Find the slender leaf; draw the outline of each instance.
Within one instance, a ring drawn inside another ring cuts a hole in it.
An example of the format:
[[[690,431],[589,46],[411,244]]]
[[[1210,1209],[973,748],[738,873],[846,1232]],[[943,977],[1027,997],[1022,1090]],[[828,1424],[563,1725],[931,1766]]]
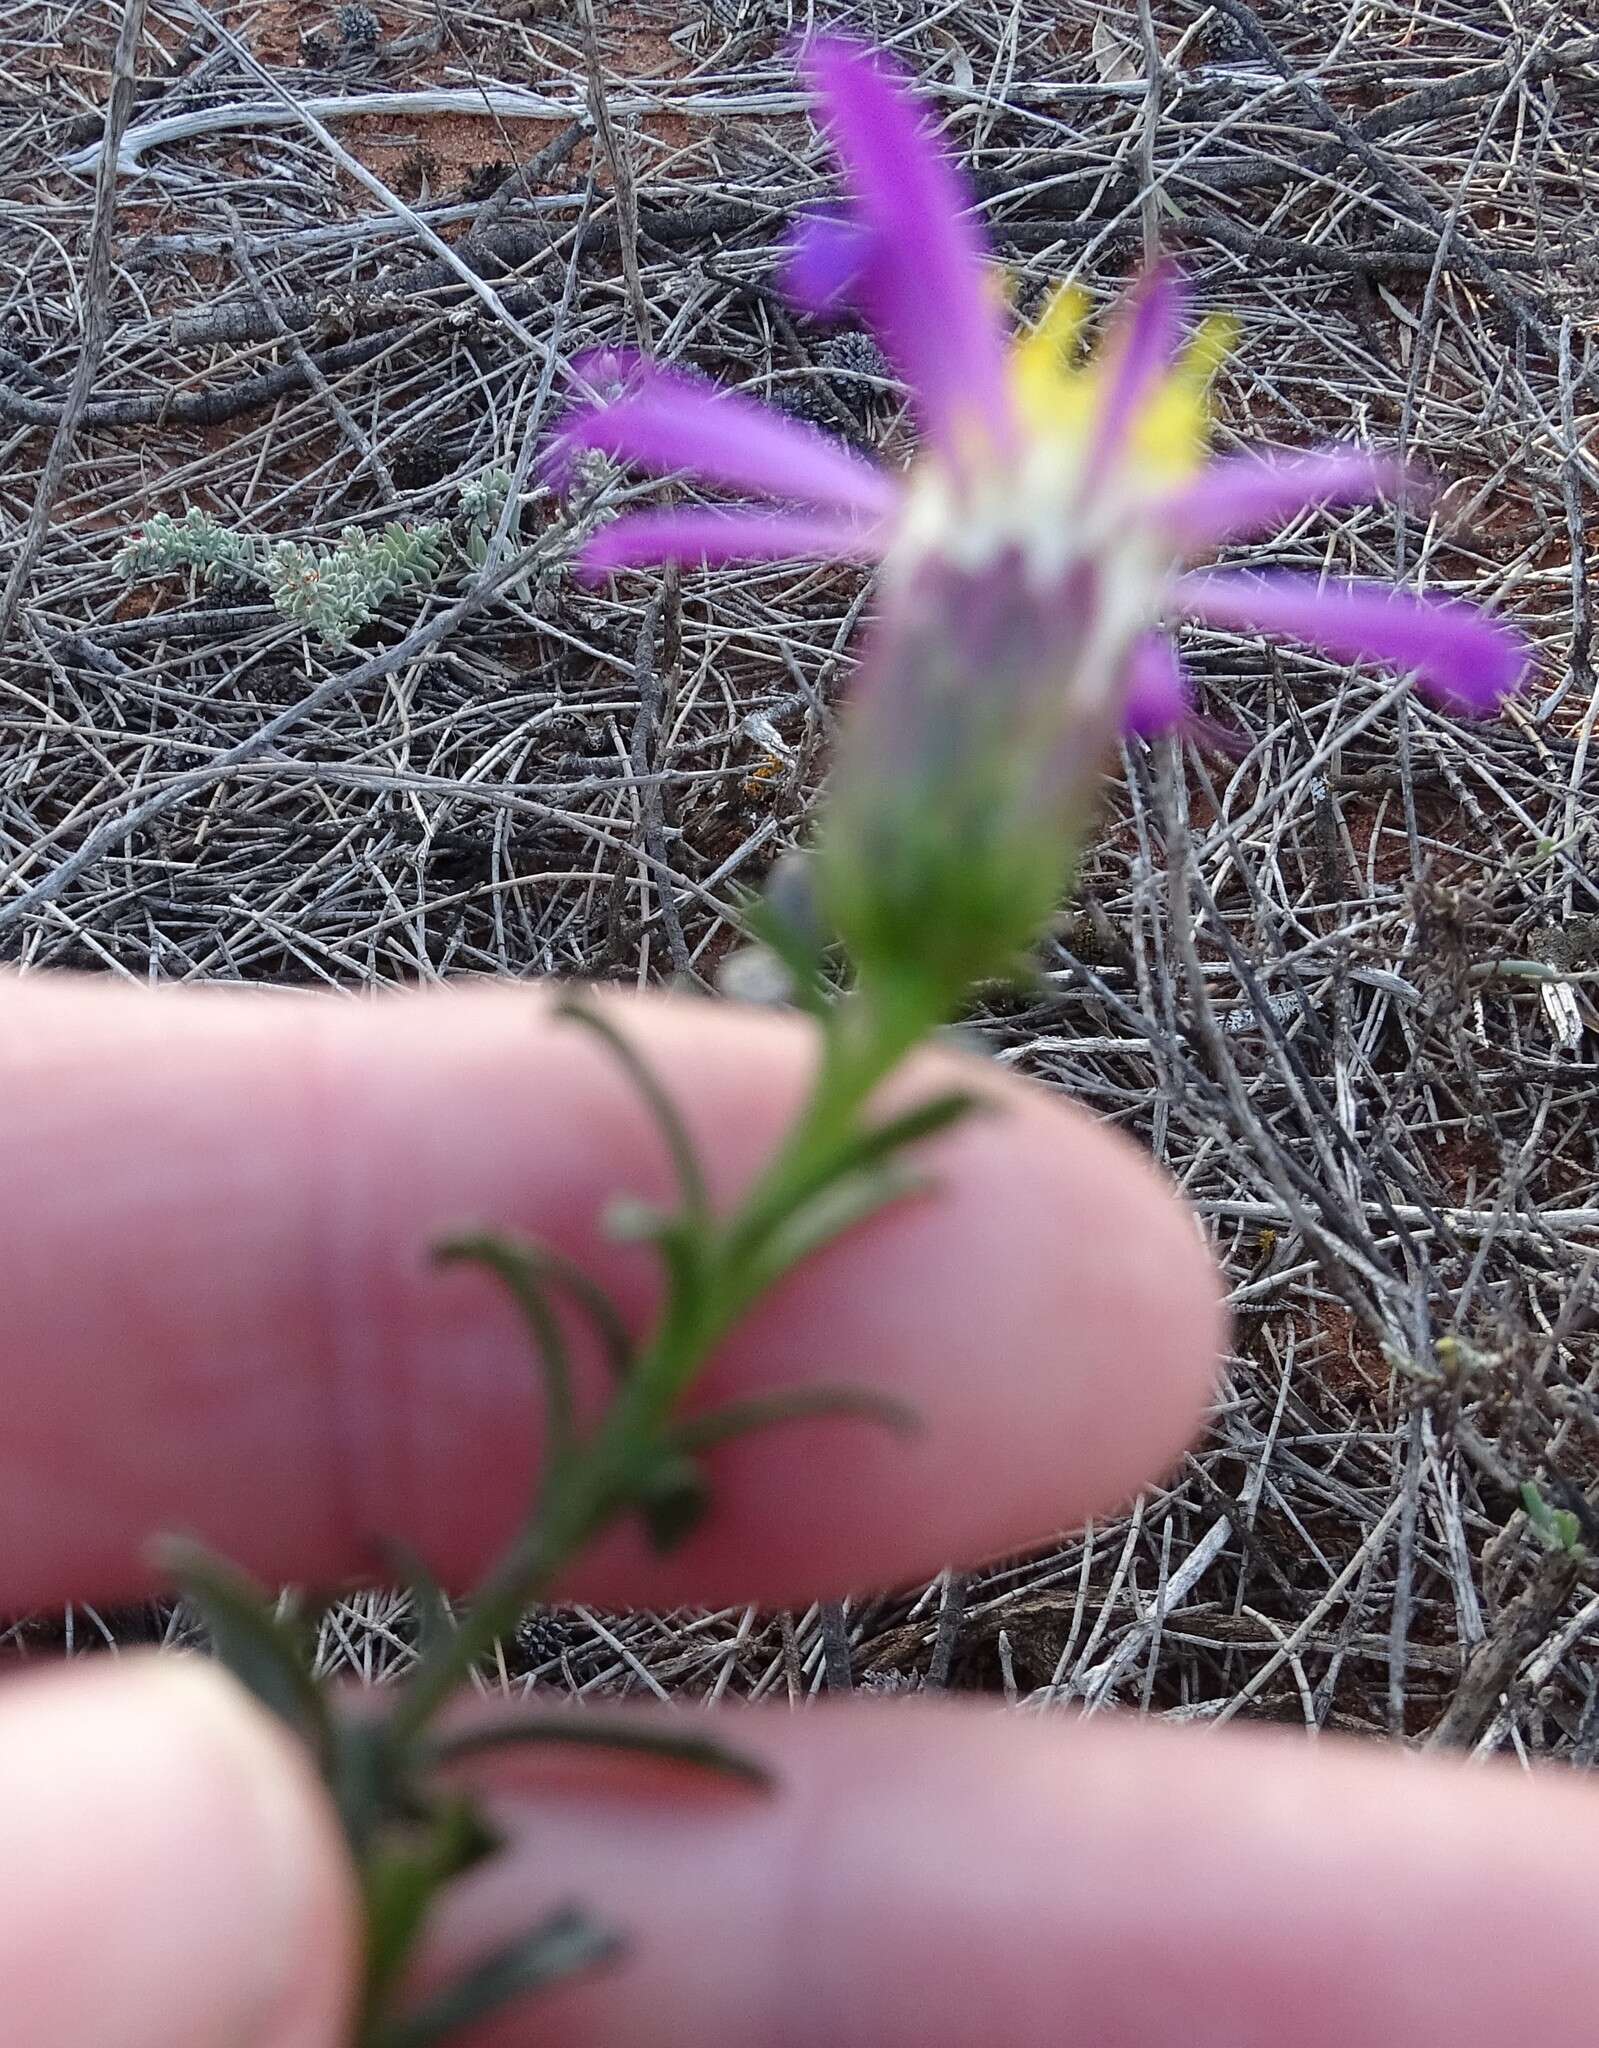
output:
[[[670,1095],[627,1038],[602,1012],[574,998],[556,1005],[556,1015],[581,1025],[603,1043],[630,1079],[653,1116],[671,1158],[684,1209],[699,1221],[709,1217],[710,1207],[707,1187],[694,1144]]]
[[[330,1738],[327,1709],[313,1675],[314,1633],[299,1620],[276,1613],[273,1599],[249,1575],[189,1538],[165,1538],[154,1547],[155,1560],[175,1581],[206,1624],[217,1658],[262,1705],[324,1753]]]
[[[700,1524],[709,1506],[709,1487],[702,1470],[690,1459],[679,1455],[665,1458],[642,1478],[637,1495],[637,1504],[653,1549],[661,1555],[676,1547]]]
[[[633,1339],[620,1310],[602,1286],[573,1261],[548,1246],[534,1245],[531,1250],[550,1283],[561,1287],[577,1306],[586,1311],[595,1329],[612,1372],[618,1378],[625,1377],[631,1365],[634,1349]]]
[[[374,2048],[434,2048],[511,2003],[618,1958],[624,1945],[616,1933],[571,1907],[559,1910],[531,1932],[490,1951],[411,2015],[390,2023],[378,2033]]]
[[[889,1160],[909,1146],[923,1142],[979,1111],[993,1108],[984,1098],[966,1090],[951,1090],[937,1094],[912,1109],[864,1129],[855,1145],[841,1155],[840,1164],[855,1169],[872,1166]]]
[[[385,1570],[410,1593],[416,1610],[418,1658],[425,1659],[454,1638],[457,1626],[442,1589],[421,1558],[409,1545],[394,1539],[383,1538],[375,1545]]]
[[[388,1987],[397,1980],[409,1960],[433,1902],[441,1888],[500,1849],[501,1838],[469,1799],[456,1799],[438,1808],[427,1820],[396,1830],[394,1839],[371,1850],[361,1864],[360,1875],[365,1896],[367,1935],[366,1986],[368,2010],[381,2009]]]
[[[671,1215],[650,1204],[624,1197],[610,1203],[605,1214],[605,1228],[617,1242],[653,1245],[665,1271],[673,1313],[692,1314],[704,1299],[707,1283],[707,1257],[708,1225],[689,1217]]]
[[[770,1789],[772,1774],[756,1760],[703,1734],[653,1726],[618,1717],[575,1711],[563,1714],[486,1721],[439,1738],[430,1746],[432,1761],[441,1766],[507,1748],[577,1747],[619,1752],[723,1776],[759,1790]]]
[[[739,1256],[769,1244],[795,1227],[796,1217],[810,1213],[813,1205],[827,1205],[838,1199],[836,1190],[855,1176],[896,1169],[897,1154],[942,1132],[988,1104],[968,1091],[944,1091],[910,1110],[856,1132],[809,1163],[804,1171],[782,1185],[769,1209],[746,1226],[735,1221],[730,1239]],[[857,1221],[885,1202],[878,1200],[847,1220]],[[915,1190],[908,1180],[900,1182],[900,1194],[883,1198],[890,1201]],[[787,1255],[775,1270],[780,1272],[797,1261]],[[835,1228],[816,1240],[816,1245],[839,1233]]]
[[[355,1860],[363,1869],[383,1828],[409,1812],[399,1779],[396,1750],[389,1740],[385,1719],[357,1710],[334,1714],[327,1772],[328,1781]]]
[[[807,1204],[767,1233],[764,1244],[751,1266],[752,1282],[747,1292],[755,1298],[782,1275],[832,1241],[886,1208],[931,1190],[931,1178],[896,1164],[856,1173],[821,1190]]]
[[[852,1418],[877,1423],[903,1434],[912,1434],[921,1427],[921,1418],[913,1405],[871,1387],[842,1384],[820,1385],[785,1390],[738,1400],[677,1423],[670,1440],[689,1453],[697,1453],[746,1434],[798,1420],[833,1417]]]
[[[555,1467],[568,1455],[574,1436],[574,1391],[569,1350],[534,1248],[492,1231],[460,1233],[440,1242],[433,1251],[438,1263],[478,1263],[494,1274],[511,1293],[533,1337],[543,1377],[547,1428],[546,1471]]]
[[[504,1240],[547,1285],[562,1291],[590,1318],[611,1371],[620,1378],[628,1371],[633,1355],[633,1339],[619,1308],[602,1286],[575,1262],[551,1246],[538,1241],[513,1238]],[[482,1234],[472,1233],[447,1240],[434,1254],[443,1257],[474,1257]],[[653,1238],[664,1225],[651,1213],[651,1224],[642,1234]],[[452,1246],[468,1248],[452,1253]]]

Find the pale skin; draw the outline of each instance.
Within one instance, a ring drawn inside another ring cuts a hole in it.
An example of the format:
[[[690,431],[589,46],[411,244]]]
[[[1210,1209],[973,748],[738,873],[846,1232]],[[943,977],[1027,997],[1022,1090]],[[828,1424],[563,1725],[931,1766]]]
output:
[[[585,2048],[667,2048],[738,2040],[769,2048],[1285,2048],[1448,2048],[1584,2036],[1599,1998],[1587,1871],[1599,1833],[1599,1796],[1577,1778],[1422,1762],[1378,1746],[896,1703],[731,1714],[726,1731],[778,1773],[770,1799],[627,1769],[519,1764],[497,1791],[515,1847],[452,1906],[435,1947],[442,1965],[572,1897],[602,1906],[635,1937],[626,1965],[478,2038]],[[484,1278],[428,1269],[427,1243],[450,1225],[485,1220],[539,1232],[587,1259],[643,1314],[647,1268],[597,1234],[608,1195],[662,1189],[662,1162],[637,1107],[592,1045],[525,991],[484,990],[356,1004],[214,992],[153,994],[43,978],[0,990],[0,1097],[5,1103],[6,1310],[0,1321],[0,1611],[134,1596],[155,1586],[141,1549],[156,1530],[189,1529],[275,1581],[373,1575],[375,1538],[400,1537],[465,1583],[509,1532],[536,1451],[520,1332]],[[716,1364],[718,1391],[851,1377],[914,1399],[926,1426],[910,1443],[846,1422],[811,1423],[729,1451],[716,1468],[716,1512],[680,1554],[657,1563],[630,1532],[605,1544],[571,1586],[597,1603],[800,1602],[1018,1548],[1116,1503],[1170,1466],[1199,1427],[1224,1336],[1217,1282],[1191,1218],[1134,1149],[1058,1099],[988,1075],[1001,1107],[941,1145],[936,1195],[879,1221],[792,1281]],[[0,2001],[6,2038],[33,2048],[343,2048],[355,1922],[333,1826],[298,1756],[223,1681],[192,1660],[127,1657],[7,1678],[0,1692]],[[802,1084],[806,1039],[792,1021],[652,999],[618,1008],[682,1100],[724,1191],[749,1176]]]

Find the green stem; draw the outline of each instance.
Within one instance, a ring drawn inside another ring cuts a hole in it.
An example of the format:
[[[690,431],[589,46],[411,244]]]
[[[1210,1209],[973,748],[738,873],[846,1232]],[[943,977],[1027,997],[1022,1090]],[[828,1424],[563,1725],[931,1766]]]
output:
[[[562,1568],[613,1516],[634,1503],[660,1452],[677,1403],[708,1356],[774,1277],[760,1253],[773,1233],[829,1183],[831,1167],[855,1138],[860,1111],[884,1078],[936,1024],[918,1005],[891,1009],[857,994],[843,1000],[825,1024],[822,1058],[807,1101],[772,1162],[730,1222],[710,1234],[703,1271],[709,1283],[696,1289],[693,1301],[670,1297],[660,1321],[591,1437],[552,1464],[535,1526],[491,1574],[454,1635],[421,1664],[397,1703],[389,1724],[391,1740],[401,1745],[416,1736],[448,1700],[457,1684],[552,1586]]]
[[[807,1102],[776,1155],[727,1228],[723,1247],[729,1263],[738,1266],[748,1262],[753,1251],[829,1178],[828,1166],[854,1135],[860,1111],[884,1079],[939,1021],[916,1006],[892,1009],[858,992],[842,999],[825,1023],[822,1059]]]

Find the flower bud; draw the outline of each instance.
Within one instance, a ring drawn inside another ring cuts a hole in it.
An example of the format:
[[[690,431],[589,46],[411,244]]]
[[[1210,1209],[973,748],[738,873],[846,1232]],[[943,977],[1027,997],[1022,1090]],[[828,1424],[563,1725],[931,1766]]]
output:
[[[1006,547],[976,566],[959,566],[933,552],[893,586],[869,639],[839,743],[837,769],[817,851],[823,906],[857,964],[863,982],[942,1020],[974,983],[1015,973],[1060,900],[1079,840],[1090,822],[1106,756],[1117,734],[1130,634],[1114,617],[1100,567],[1086,559],[1040,585],[1019,548]]]

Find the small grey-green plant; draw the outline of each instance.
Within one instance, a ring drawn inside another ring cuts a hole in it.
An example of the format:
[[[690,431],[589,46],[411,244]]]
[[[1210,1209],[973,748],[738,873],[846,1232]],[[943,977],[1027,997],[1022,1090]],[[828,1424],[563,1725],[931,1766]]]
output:
[[[253,539],[223,525],[202,508],[190,506],[180,520],[159,512],[126,542],[114,559],[114,570],[128,580],[171,573],[184,569],[198,570],[209,585],[228,578],[247,579],[257,576],[256,544]]]
[[[395,521],[375,536],[347,524],[335,545],[319,547],[286,540],[272,543],[261,551],[257,571],[275,607],[286,617],[314,629],[329,646],[343,646],[375,617],[385,603],[410,591],[426,592],[436,587],[450,543],[450,528],[437,521],[407,526]]]
[[[501,466],[481,472],[462,485],[458,494],[459,511],[464,531],[460,543],[462,552],[473,569],[480,569],[486,561],[491,540],[497,528],[513,484],[512,474]]]
[[[425,595],[444,582],[453,560],[466,575],[482,567],[514,482],[509,470],[496,466],[468,479],[459,489],[457,521],[392,522],[377,534],[346,524],[335,543],[322,545],[288,540],[268,541],[222,523],[199,507],[189,507],[180,519],[159,512],[117,552],[113,566],[127,580],[197,570],[209,586],[229,580],[261,584],[278,612],[315,632],[329,647],[344,647],[393,599],[412,593]]]

